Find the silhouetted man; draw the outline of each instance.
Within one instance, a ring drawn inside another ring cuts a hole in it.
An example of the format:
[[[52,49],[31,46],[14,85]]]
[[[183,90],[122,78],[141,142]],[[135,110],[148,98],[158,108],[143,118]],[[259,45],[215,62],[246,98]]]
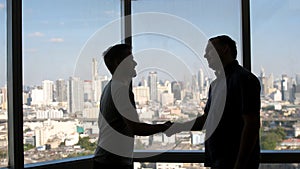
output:
[[[198,117],[194,120],[183,123],[175,123],[165,132],[169,136],[177,132],[189,130],[195,131],[198,130],[205,130],[206,134],[205,145],[205,165],[214,169],[257,169],[259,166],[259,156],[260,152],[259,139],[260,117],[260,83],[256,76],[238,64],[236,59],[237,55],[236,42],[226,35],[210,38],[206,47],[204,57],[207,59],[209,67],[215,71],[216,78],[210,85],[208,100],[205,107],[204,114]]]
[[[159,132],[163,132],[170,127],[171,122],[167,122],[163,124],[149,124],[140,122],[135,107],[134,95],[132,91],[132,78],[136,76],[135,66],[138,65],[133,58],[131,50],[131,46],[124,44],[118,44],[112,47],[111,47],[103,54],[105,64],[112,75],[112,78],[105,87],[102,93],[100,103],[100,111],[98,120],[99,134],[98,146],[95,152],[94,165],[94,169],[109,169],[113,168],[124,169],[133,169],[133,160],[134,138],[135,135],[146,136],[154,134]]]

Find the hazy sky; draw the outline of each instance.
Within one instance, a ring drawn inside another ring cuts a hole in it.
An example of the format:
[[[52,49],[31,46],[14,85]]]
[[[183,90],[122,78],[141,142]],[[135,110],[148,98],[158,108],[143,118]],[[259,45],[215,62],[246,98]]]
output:
[[[91,59],[95,56],[99,61],[99,70],[102,75],[108,72],[103,64],[101,55],[104,50],[112,44],[119,43],[121,28],[121,24],[118,19],[120,15],[120,4],[118,0],[24,0],[23,5],[23,63],[24,85],[40,85],[42,80],[56,80],[60,78],[66,79],[73,75],[78,75],[83,79],[91,79]],[[187,76],[194,74],[201,68],[207,75],[211,74],[203,57],[204,48],[209,37],[221,34],[227,34],[237,41],[238,49],[240,53],[241,40],[240,5],[239,0],[142,0],[132,1],[133,9],[133,46],[134,54],[138,63],[138,71],[142,77],[150,70],[155,70],[173,79],[182,80]],[[258,75],[262,66],[268,76],[271,72],[276,76],[283,74],[293,76],[300,71],[298,50],[300,43],[300,0],[251,0],[251,17],[253,72]],[[0,86],[5,85],[6,67],[6,0],[0,0]],[[143,16],[143,12],[151,12]]]

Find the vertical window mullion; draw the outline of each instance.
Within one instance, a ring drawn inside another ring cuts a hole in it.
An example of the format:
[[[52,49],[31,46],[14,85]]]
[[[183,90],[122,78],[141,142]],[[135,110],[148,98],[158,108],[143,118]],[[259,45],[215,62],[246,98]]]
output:
[[[251,44],[250,25],[250,0],[241,0],[241,10],[242,22],[241,20],[242,26],[242,58],[243,66],[249,70],[250,72],[251,70]]]
[[[122,25],[122,37],[123,41],[127,44],[132,45],[132,31],[131,14],[131,0],[121,0],[121,9]]]
[[[8,100],[8,139],[9,167],[15,169],[19,169],[24,168],[23,139],[23,118],[22,95],[22,33],[22,0],[7,0],[7,78]]]

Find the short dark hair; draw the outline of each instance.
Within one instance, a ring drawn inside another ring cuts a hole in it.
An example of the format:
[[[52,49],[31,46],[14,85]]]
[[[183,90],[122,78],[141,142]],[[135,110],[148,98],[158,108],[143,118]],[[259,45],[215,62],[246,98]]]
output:
[[[227,35],[218,35],[220,36],[213,37],[208,40],[214,45],[216,45],[216,43],[222,46],[228,45],[230,49],[231,56],[235,59],[237,58],[237,49],[236,42],[231,38]]]
[[[131,52],[132,48],[130,45],[126,44],[118,44],[113,46],[112,46],[108,48],[105,52],[103,52],[104,61],[106,66],[112,75],[114,73],[117,67],[127,56],[131,55]]]

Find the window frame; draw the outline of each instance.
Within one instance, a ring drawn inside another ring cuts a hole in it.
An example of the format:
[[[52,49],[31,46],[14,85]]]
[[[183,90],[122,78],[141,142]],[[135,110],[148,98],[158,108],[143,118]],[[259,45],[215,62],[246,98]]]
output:
[[[86,156],[78,158],[73,158],[33,164],[28,164],[24,165],[23,131],[23,113],[22,90],[23,82],[19,79],[23,79],[22,56],[22,0],[6,0],[7,8],[7,72],[8,122],[8,168],[18,169],[25,168],[57,168],[62,167],[67,168],[71,168],[83,166],[83,168],[91,165],[93,156]],[[157,151],[135,151],[135,157],[146,156],[148,158],[135,158],[134,162],[195,162],[200,163],[204,162],[204,151],[177,151],[169,151],[158,155],[152,156],[149,154],[153,153],[157,154]],[[244,67],[251,71],[251,46],[250,13],[250,0],[241,0],[242,38],[242,59]],[[261,150],[261,163],[300,163],[300,151],[271,151]],[[125,39],[124,42],[131,45],[132,41],[131,6],[131,0],[121,0],[121,14],[124,18],[122,26],[122,38]]]
[[[7,8],[7,84],[8,110],[7,108],[8,114],[8,167],[13,168],[24,168],[24,159],[23,136],[23,117],[22,88],[23,84],[22,79],[22,31],[22,0],[6,0]]]

